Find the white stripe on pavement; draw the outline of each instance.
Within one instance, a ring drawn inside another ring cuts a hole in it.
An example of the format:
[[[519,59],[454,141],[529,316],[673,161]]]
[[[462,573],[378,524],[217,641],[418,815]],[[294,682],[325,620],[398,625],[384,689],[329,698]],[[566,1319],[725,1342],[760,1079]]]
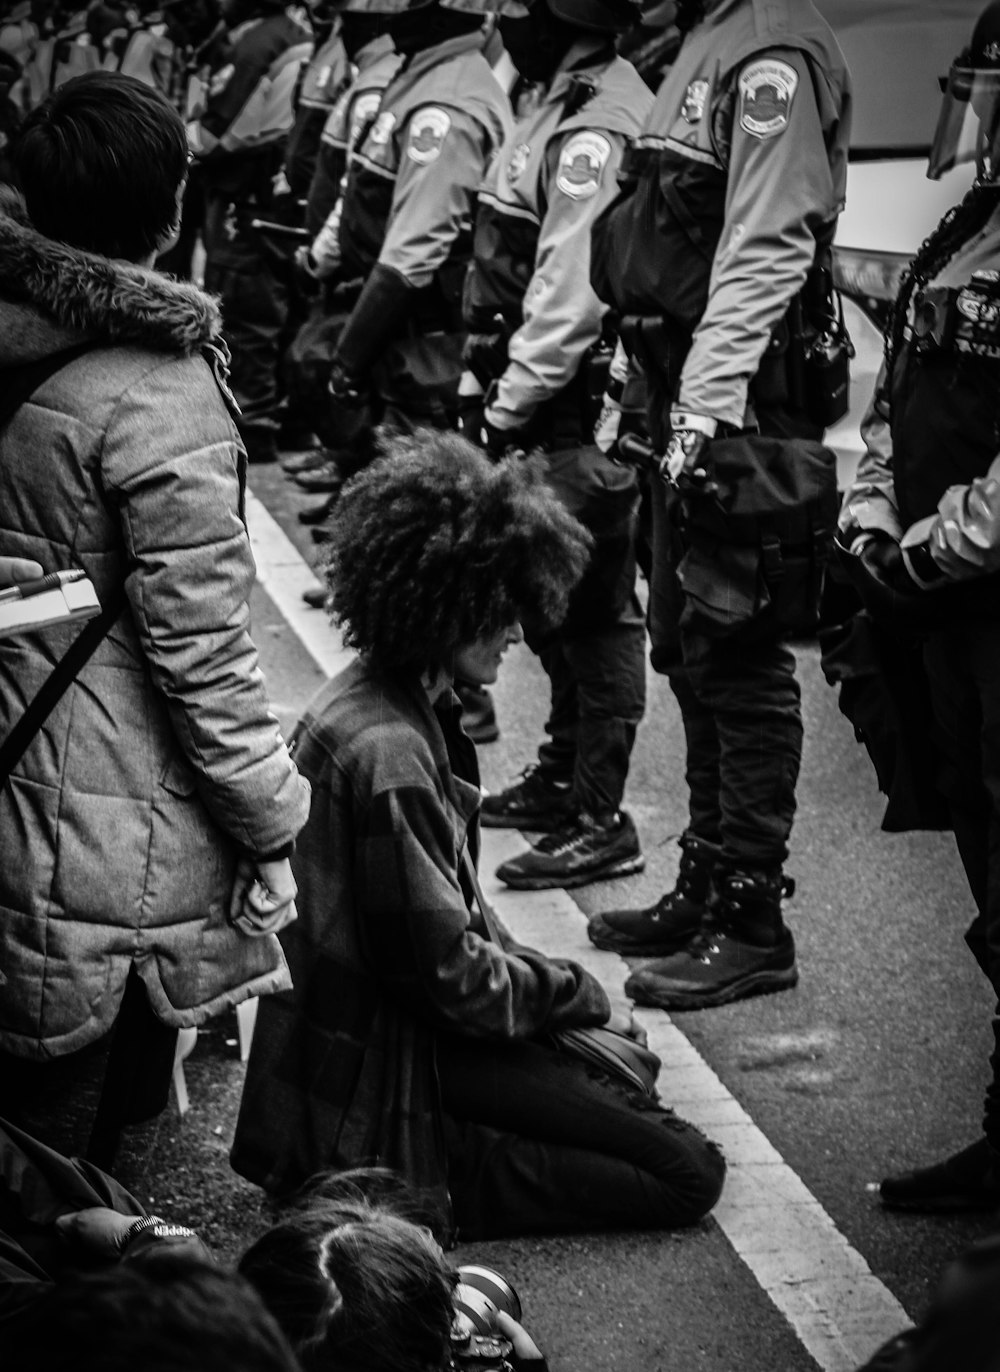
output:
[[[246,496],[246,514],[257,571],[257,579],[279,611],[323,672],[331,677],[348,664],[353,654],[344,648],[340,634],[330,623],[326,615],[305,605],[302,598],[303,592],[317,587],[320,583],[311,569],[260,500],[248,488]]]
[[[729,1167],[724,1193],[713,1214],[729,1242],[824,1372],[852,1372],[877,1346],[911,1323],[904,1309],[841,1234],[826,1212],[665,1012],[640,1010],[636,1014],[648,1032],[650,1046],[663,1061],[658,1085],[664,1101],[722,1145]],[[492,876],[497,864],[525,847],[520,834],[486,829],[483,834],[482,873],[484,889],[519,940],[555,955],[572,957],[597,976],[614,1000],[625,1004],[623,985],[627,969],[620,956],[595,949],[586,937],[586,917],[566,891],[513,892]],[[321,669],[332,675],[352,657],[324,616],[303,606],[302,591],[317,584],[315,576],[263,505],[248,491],[247,514],[260,583]]]

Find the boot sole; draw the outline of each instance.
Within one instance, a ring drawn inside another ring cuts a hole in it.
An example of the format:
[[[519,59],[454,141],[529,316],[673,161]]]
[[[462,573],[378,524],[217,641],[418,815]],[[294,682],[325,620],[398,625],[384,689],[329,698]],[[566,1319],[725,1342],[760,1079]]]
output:
[[[879,1197],[882,1208],[894,1211],[914,1213],[936,1214],[986,1212],[1000,1210],[1000,1196],[989,1198],[976,1198],[958,1193],[920,1200],[887,1200],[880,1192]]]
[[[641,872],[645,866],[645,857],[641,855],[621,860],[607,867],[558,877],[553,876],[521,877],[511,879],[498,876],[510,889],[521,890],[573,889],[593,882]]]
[[[798,981],[798,974],[795,968],[784,970],[769,970],[751,974],[716,990],[693,992],[666,992],[659,994],[644,987],[632,989],[626,983],[625,992],[639,1005],[647,1005],[674,1011],[697,1010],[721,1006],[738,1000],[794,988]]]
[[[683,940],[667,943],[651,943],[641,944],[633,942],[618,942],[612,939],[594,935],[588,931],[588,936],[593,946],[601,950],[614,952],[626,957],[657,958],[669,956],[683,950],[698,931],[692,928]]]

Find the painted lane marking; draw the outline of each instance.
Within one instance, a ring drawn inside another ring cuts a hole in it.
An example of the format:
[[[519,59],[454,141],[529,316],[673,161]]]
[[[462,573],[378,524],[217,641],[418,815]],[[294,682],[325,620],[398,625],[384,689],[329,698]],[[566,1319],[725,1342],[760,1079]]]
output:
[[[882,1343],[912,1323],[903,1308],[850,1245],[814,1197],[665,1012],[637,1010],[652,1047],[664,1063],[659,1082],[662,1099],[724,1147],[729,1169],[724,1194],[712,1214],[733,1248],[824,1372],[852,1372]],[[566,891],[514,892],[498,883],[493,874],[499,863],[525,849],[524,839],[510,831],[484,830],[481,864],[484,889],[518,940],[558,955],[571,957],[597,976],[617,1004],[627,1004],[623,989],[627,967],[616,954],[595,949],[586,937],[586,917]],[[322,671],[333,675],[349,662],[352,655],[323,614],[303,606],[301,592],[318,584],[313,573],[264,505],[247,491],[247,515],[260,584]]]
[[[302,600],[303,592],[314,588],[320,584],[314,573],[263,504],[248,487],[246,498],[246,512],[259,583],[318,666],[329,677],[344,669],[354,654],[344,647],[340,634],[323,612],[309,607]]]

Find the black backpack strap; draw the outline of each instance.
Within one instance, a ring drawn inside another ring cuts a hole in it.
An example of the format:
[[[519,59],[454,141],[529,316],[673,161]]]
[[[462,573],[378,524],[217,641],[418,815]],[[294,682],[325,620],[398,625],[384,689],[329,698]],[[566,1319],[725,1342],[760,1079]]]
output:
[[[4,784],[57,703],[106,635],[124,607],[126,598],[123,585],[113,593],[98,615],[89,621],[65,654],[57,663],[0,747],[0,787]],[[0,429],[6,426],[15,413],[46,380],[79,356],[95,347],[93,342],[83,342],[34,362],[3,370],[0,376],[3,386],[0,402]]]
[[[4,785],[12,772],[58,702],[104,638],[124,607],[126,598],[124,587],[119,587],[106,602],[99,615],[90,620],[52,670],[0,747],[0,786]]]

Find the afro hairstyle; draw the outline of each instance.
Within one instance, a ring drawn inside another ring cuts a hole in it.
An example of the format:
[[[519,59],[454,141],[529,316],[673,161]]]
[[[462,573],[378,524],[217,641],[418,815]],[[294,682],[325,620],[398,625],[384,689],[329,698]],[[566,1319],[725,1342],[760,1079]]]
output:
[[[416,673],[449,668],[457,649],[523,619],[534,628],[554,627],[565,617],[570,594],[586,569],[591,543],[589,534],[545,484],[542,460],[512,457],[496,465],[460,435],[420,429],[412,435],[382,436],[381,456],[345,485],[329,522],[328,606],[348,645],[360,651],[379,671]]]

